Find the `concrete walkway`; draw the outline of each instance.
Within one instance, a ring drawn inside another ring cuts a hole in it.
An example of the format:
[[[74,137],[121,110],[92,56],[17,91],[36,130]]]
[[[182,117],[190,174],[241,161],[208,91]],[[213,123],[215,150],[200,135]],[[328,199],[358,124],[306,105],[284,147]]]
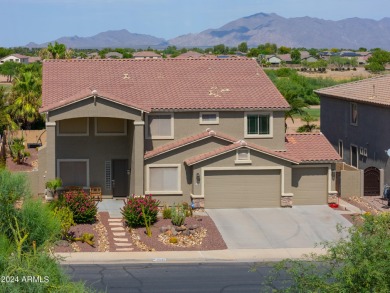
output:
[[[101,212],[108,212],[111,218],[122,218],[122,214],[121,214],[120,210],[124,205],[123,199],[103,199],[103,201],[102,202],[98,202],[98,211]]]

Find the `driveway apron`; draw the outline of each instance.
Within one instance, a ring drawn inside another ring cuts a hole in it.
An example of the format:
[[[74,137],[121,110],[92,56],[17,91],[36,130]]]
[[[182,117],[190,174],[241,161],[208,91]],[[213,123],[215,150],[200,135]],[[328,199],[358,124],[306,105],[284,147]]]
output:
[[[337,225],[339,224],[344,227],[350,227],[351,223],[340,215],[327,206],[298,206],[291,208],[273,208],[243,209],[207,209],[206,211],[213,220],[220,232],[229,249],[261,249],[284,248],[312,248],[317,244],[324,241],[334,241],[347,234],[344,232],[341,236],[337,231]]]

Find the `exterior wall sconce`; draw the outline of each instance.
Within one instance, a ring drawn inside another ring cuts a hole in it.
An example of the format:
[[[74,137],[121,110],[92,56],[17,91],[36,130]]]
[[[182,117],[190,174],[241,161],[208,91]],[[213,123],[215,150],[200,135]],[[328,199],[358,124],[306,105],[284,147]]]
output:
[[[127,175],[130,175],[131,171],[130,173],[130,169],[127,169]]]
[[[196,173],[196,184],[200,184],[200,179],[201,181],[200,177],[200,174],[198,173]]]

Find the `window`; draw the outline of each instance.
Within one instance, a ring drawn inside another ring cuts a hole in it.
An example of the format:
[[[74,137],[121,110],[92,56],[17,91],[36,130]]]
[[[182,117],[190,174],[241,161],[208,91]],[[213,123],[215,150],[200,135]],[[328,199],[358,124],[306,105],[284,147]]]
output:
[[[219,124],[219,116],[218,112],[201,112],[200,115],[200,124]]]
[[[343,141],[341,140],[339,140],[338,145],[338,154],[339,154],[342,159],[343,157]]]
[[[147,166],[147,191],[144,193],[161,194],[177,194],[182,193],[181,189],[180,176],[180,165],[174,164],[165,164],[161,165],[151,165]]]
[[[58,177],[62,178],[63,186],[89,186],[89,162],[87,159],[83,160],[75,159],[58,159],[57,162]]]
[[[173,131],[173,114],[149,114],[147,117],[147,133],[146,137],[150,139],[172,139],[174,138]]]
[[[245,129],[245,137],[272,137],[272,113],[246,113],[245,116],[246,116]]]
[[[125,119],[111,118],[95,118],[95,135],[98,136],[125,136],[127,133],[127,124]]]
[[[358,150],[357,146],[353,145],[352,144],[350,148],[351,152],[350,151],[351,155],[350,161],[352,166],[358,168]]]
[[[88,136],[89,134],[89,119],[87,118],[74,118],[72,119],[67,119],[58,121],[57,134],[59,136]]]
[[[235,164],[244,164],[251,163],[250,156],[250,150],[246,148],[241,148],[236,151],[236,157]]]
[[[358,123],[358,113],[357,104],[355,103],[351,103],[350,106],[350,116],[351,120],[350,120],[351,125],[356,125],[357,127]]]

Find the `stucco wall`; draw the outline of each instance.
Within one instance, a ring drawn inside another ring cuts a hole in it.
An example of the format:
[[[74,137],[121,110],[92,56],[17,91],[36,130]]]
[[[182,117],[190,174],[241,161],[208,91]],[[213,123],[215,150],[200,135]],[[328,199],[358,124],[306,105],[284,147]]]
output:
[[[384,169],[384,183],[390,184],[390,163],[389,158],[384,151],[390,148],[390,125],[389,121],[390,113],[390,108],[381,106],[375,106],[371,104],[358,103],[358,126],[350,125],[350,102],[345,100],[336,99],[328,97],[321,97],[321,130],[337,151],[339,140],[343,140],[343,161],[351,165],[350,145],[355,144],[360,152],[360,147],[367,149],[367,157],[359,154],[358,169],[364,169],[372,166],[380,169]]]
[[[91,118],[89,120],[89,136],[56,136],[56,159],[89,159],[89,164],[90,186],[100,186],[104,195],[111,195],[113,191],[105,189],[105,161],[110,161],[114,159],[129,159],[129,165],[131,161],[133,129],[132,121],[127,121],[127,136],[94,136],[94,127],[95,119]]]
[[[285,128],[284,111],[273,111],[273,138],[245,138],[245,112],[236,111],[226,112],[221,111],[219,114],[219,124],[205,125],[199,123],[199,118],[200,112],[182,112],[174,113],[174,135],[175,139],[178,139],[202,132],[209,128],[217,132],[219,131],[238,139],[244,139],[249,142],[251,142],[276,150],[285,150]],[[159,146],[174,141],[171,139],[156,139],[152,140],[148,139],[146,142],[146,150],[150,150]]]
[[[351,196],[363,196],[363,171],[361,170],[349,171],[341,170],[341,192],[340,196],[344,198],[347,198]]]

